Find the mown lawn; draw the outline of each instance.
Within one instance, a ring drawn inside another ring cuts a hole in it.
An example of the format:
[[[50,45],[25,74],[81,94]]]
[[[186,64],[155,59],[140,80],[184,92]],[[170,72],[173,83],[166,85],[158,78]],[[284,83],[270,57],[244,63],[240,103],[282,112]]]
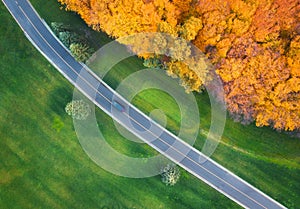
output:
[[[162,184],[159,176],[143,179],[132,179],[116,176],[105,171],[93,163],[84,152],[79,143],[74,130],[71,118],[64,113],[64,106],[72,97],[73,88],[34,48],[25,37],[4,6],[0,4],[0,14],[2,21],[0,27],[0,90],[1,94],[0,101],[0,208],[240,208],[236,204],[192,176],[184,172],[180,181],[173,187],[167,187]],[[257,128],[253,125],[245,126],[235,123],[231,120],[227,120],[226,127],[221,143],[212,157],[229,169],[256,186],[274,198],[292,208],[299,208],[300,179],[299,152],[300,144],[299,139],[293,139],[282,133],[275,132],[269,128]],[[125,139],[116,132],[112,120],[101,111],[97,109],[97,116],[100,127],[109,143],[116,149],[123,153],[134,156],[155,154],[148,146],[134,143]],[[175,132],[179,126],[179,119],[173,115],[179,110],[172,99],[159,91],[149,90],[140,93],[133,102],[147,113],[156,108],[160,107],[166,111],[169,123],[168,127]],[[86,28],[84,24],[76,15],[59,10],[59,6],[55,0],[47,1],[36,0],[32,2],[46,22],[61,21],[75,26],[80,30]],[[109,83],[114,87],[127,75],[135,71],[142,66],[140,60],[131,58],[116,66],[105,79]],[[201,150],[205,133],[208,129],[210,116],[209,101],[207,95],[195,95],[200,107],[202,133],[194,145]],[[109,40],[105,35],[91,32],[91,43],[99,47]],[[167,104],[174,108],[166,108],[157,104],[160,100],[165,100]]]

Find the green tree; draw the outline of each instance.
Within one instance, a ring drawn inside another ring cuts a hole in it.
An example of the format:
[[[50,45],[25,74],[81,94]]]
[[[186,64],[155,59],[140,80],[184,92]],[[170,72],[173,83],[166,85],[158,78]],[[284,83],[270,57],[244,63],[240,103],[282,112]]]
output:
[[[86,42],[81,36],[76,33],[67,31],[63,31],[58,33],[58,37],[65,46],[69,48],[72,43],[84,43]]]
[[[50,23],[51,28],[56,35],[59,36],[57,35],[61,32],[71,31],[72,30],[70,25],[66,25],[60,22],[51,22],[51,25]]]
[[[93,54],[94,50],[85,44],[77,43],[72,43],[70,46],[70,50],[72,54],[75,58],[76,60],[80,62],[84,62],[88,60],[92,54]]]
[[[180,171],[178,167],[174,164],[167,164],[167,166],[163,168],[161,174],[163,184],[164,182],[167,186],[168,185],[172,186],[176,184],[180,177]]]
[[[66,105],[65,110],[67,114],[71,116],[75,119],[80,120],[84,120],[88,117],[91,112],[91,110],[88,104],[82,100],[73,100]]]

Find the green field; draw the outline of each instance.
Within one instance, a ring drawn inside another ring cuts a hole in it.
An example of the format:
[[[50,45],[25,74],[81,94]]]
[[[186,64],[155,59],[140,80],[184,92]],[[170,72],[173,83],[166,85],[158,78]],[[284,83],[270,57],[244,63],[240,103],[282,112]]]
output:
[[[230,200],[191,175],[184,172],[179,182],[173,187],[168,187],[161,183],[159,176],[142,179],[132,179],[121,177],[111,174],[94,164],[83,151],[76,136],[72,119],[65,114],[64,107],[72,98],[73,88],[37,51],[27,40],[4,6],[0,4],[0,14],[2,21],[0,27],[0,96],[0,144],[1,148],[0,157],[0,208],[240,208]],[[217,161],[252,184],[290,208],[299,208],[300,202],[300,144],[299,139],[291,138],[283,133],[278,133],[269,128],[257,128],[253,125],[245,126],[235,123],[231,120],[227,120],[226,127],[221,143],[212,157]],[[59,5],[53,0],[48,1],[32,0],[33,4],[48,23],[55,21],[64,22],[75,26],[79,30],[91,31],[91,42],[95,47],[99,47],[109,40],[105,35],[88,30],[80,19],[74,14],[59,10]],[[113,126],[112,120],[101,111],[97,110],[98,123],[108,142],[121,152],[133,156],[153,155],[155,152],[147,146],[134,143],[127,140],[118,134]],[[178,118],[174,116],[178,110],[172,99],[158,91],[143,91],[134,99],[134,103],[148,113],[159,106],[167,112],[169,128],[175,132],[178,128],[179,123]],[[116,87],[122,79],[142,66],[141,61],[135,58],[130,58],[116,66],[105,79],[111,86]],[[203,94],[196,97],[200,107],[201,121],[201,127],[204,133],[208,130],[210,115],[209,101],[207,95]],[[201,133],[194,147],[201,149],[204,137]],[[163,99],[171,108],[165,108],[157,105],[157,101]]]

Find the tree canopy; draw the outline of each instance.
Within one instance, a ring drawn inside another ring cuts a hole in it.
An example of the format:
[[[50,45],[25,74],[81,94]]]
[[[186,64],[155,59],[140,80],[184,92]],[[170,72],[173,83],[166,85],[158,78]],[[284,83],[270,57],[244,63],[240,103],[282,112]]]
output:
[[[76,11],[94,30],[101,30],[113,37],[117,38],[141,32],[161,32],[190,41],[202,51],[216,67],[215,71],[223,80],[225,91],[225,99],[227,103],[229,112],[237,120],[247,123],[255,120],[257,126],[271,126],[279,130],[300,130],[300,2],[293,0],[270,0],[266,1],[252,0],[203,0],[199,1],[189,0],[93,0],[57,0],[65,5],[67,10]],[[183,85],[190,91],[199,91],[204,83],[205,76],[200,76],[182,62],[181,58],[183,54],[188,52],[188,48],[180,40],[176,46],[169,50],[175,58],[169,59],[161,55],[159,63],[163,63],[169,75],[181,78]],[[144,58],[154,58],[148,54],[143,54]]]

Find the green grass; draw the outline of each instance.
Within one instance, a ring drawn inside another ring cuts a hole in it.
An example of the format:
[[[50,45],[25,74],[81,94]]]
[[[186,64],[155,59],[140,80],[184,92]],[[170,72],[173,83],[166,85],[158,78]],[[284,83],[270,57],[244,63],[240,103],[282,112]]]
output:
[[[300,154],[299,156],[300,144],[299,139],[291,137],[285,133],[279,133],[267,127],[259,128],[253,124],[246,126],[234,122],[228,118],[226,122],[225,130],[220,143],[217,149],[211,157],[221,164],[275,199],[291,208],[297,208],[300,203],[299,197],[300,189]],[[146,90],[137,95],[132,102],[147,114],[154,109],[161,108],[166,113],[168,120],[172,122],[168,124],[168,129],[175,133],[179,131],[180,118],[172,116],[180,114],[179,110],[174,101],[168,95],[156,90]],[[201,130],[194,147],[201,149],[204,143],[205,137],[209,129],[210,121],[210,103],[207,93],[195,94],[199,107],[201,118],[200,126]],[[107,83],[116,88],[119,83],[126,77],[128,72],[135,73],[138,67],[142,68],[141,64],[138,60],[134,63],[140,63],[135,69],[127,63],[134,62],[134,58],[130,58],[115,66],[104,79]],[[140,81],[135,81],[138,85]],[[162,105],[160,101],[164,101]]]
[[[105,171],[94,164],[83,151],[75,134],[71,118],[64,113],[64,105],[71,100],[73,88],[39,53],[25,38],[22,32],[1,3],[0,5],[2,24],[1,22],[0,45],[1,58],[0,65],[0,87],[1,91],[0,106],[0,144],[1,148],[0,157],[0,208],[154,208],[195,208],[199,206],[217,208],[222,204],[228,207],[237,207],[235,203],[229,200],[193,177],[187,175],[181,179],[181,183],[173,187],[167,187],[162,184],[158,176],[145,179],[132,179],[116,176]],[[82,24],[78,17],[58,10],[54,1],[41,2],[37,0],[33,2],[35,6],[39,5],[40,11],[46,19],[60,21],[59,16],[64,20],[73,24]],[[106,131],[110,134],[114,132],[111,119],[99,111],[103,116],[101,120],[108,123]],[[134,149],[128,145],[124,149],[125,153]],[[111,135],[112,139],[118,135]]]
[[[0,135],[0,208],[106,208],[150,208],[240,208],[235,203],[184,171],[179,183],[173,187],[167,187],[162,184],[158,176],[144,179],[130,179],[113,175],[94,164],[83,151],[76,136],[71,118],[64,113],[64,105],[71,100],[73,88],[34,48],[25,38],[22,32],[1,3],[0,14],[2,21],[0,27]],[[227,120],[226,127],[221,143],[212,157],[226,167],[279,201],[290,207],[298,208],[300,204],[299,196],[300,188],[299,150],[300,146],[299,139],[293,139],[282,133],[278,133],[268,128],[257,128],[253,125],[245,126],[235,123],[231,120]],[[178,108],[170,97],[156,90],[148,90],[142,92],[134,98],[133,102],[147,113],[156,108],[161,108],[166,111],[169,129],[176,133],[179,127]],[[110,118],[101,111],[97,109],[97,117],[100,128],[109,143],[122,153],[132,156],[154,155],[155,151],[145,145],[134,143],[125,139],[117,133]],[[80,19],[75,15],[58,9],[59,5],[54,0],[48,1],[32,0],[33,4],[47,22],[60,21],[74,25],[80,30],[88,30]],[[139,69],[142,65],[140,60],[130,58],[116,66],[105,79],[111,86],[116,87],[123,78]],[[209,126],[210,120],[209,100],[206,94],[195,96],[200,106],[201,127],[204,131],[195,143],[195,147],[201,149],[204,141],[204,136]],[[101,46],[109,40],[104,34],[91,32],[91,43],[95,46]],[[164,101],[164,105],[158,105],[158,101]]]

